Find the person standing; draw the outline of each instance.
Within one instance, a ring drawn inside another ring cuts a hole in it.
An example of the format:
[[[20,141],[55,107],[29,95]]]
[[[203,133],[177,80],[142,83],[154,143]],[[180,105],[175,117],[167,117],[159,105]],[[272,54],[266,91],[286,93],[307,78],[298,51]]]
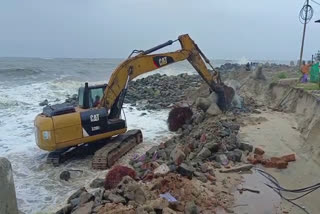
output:
[[[306,65],[305,61],[302,62],[301,71],[303,75],[301,79],[301,82],[304,83],[308,82],[308,77],[310,69],[311,64],[307,63]]]

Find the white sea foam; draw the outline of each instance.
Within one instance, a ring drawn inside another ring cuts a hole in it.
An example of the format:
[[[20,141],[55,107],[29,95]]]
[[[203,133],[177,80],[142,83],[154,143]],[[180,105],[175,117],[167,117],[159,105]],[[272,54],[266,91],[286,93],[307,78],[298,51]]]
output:
[[[36,146],[33,129],[33,121],[35,117],[43,109],[39,105],[45,98],[52,104],[64,101],[66,94],[72,94],[77,93],[77,88],[83,84],[82,82],[67,80],[69,81],[54,81],[17,86],[13,86],[9,88],[0,86],[0,92],[2,95],[0,98],[0,156],[6,156],[12,163],[19,208],[26,213],[33,213],[42,210],[47,210],[64,201],[66,197],[78,188],[86,184],[95,177],[100,174],[106,172],[98,172],[91,169],[89,158],[71,161],[58,167],[53,167],[45,163],[46,156],[47,152],[41,150]],[[131,156],[136,152],[140,154],[153,145],[160,143],[162,139],[168,135],[166,121],[167,111],[160,111],[156,112],[141,111],[125,106],[124,110],[126,115],[128,128],[138,128],[142,129],[144,137],[144,143],[138,146],[138,151],[132,151],[119,161],[119,163],[127,163]],[[82,170],[82,173],[71,173],[71,181],[67,182],[59,180],[59,174],[65,169],[73,169]],[[103,82],[95,82],[94,85]],[[141,116],[143,112],[148,114]]]

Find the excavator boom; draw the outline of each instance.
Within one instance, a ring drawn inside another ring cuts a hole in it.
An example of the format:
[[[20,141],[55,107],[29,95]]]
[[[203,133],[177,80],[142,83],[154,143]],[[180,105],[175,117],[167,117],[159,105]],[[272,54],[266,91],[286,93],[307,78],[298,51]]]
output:
[[[105,90],[104,96],[102,100],[102,106],[110,110],[109,118],[118,118],[120,115],[123,102],[128,84],[128,82],[140,75],[177,62],[182,61],[187,59],[212,90],[217,93],[220,101],[220,106],[224,111],[226,107],[224,89],[218,72],[212,73],[209,71],[205,63],[206,62],[213,68],[210,62],[190,37],[187,34],[179,36],[178,40],[181,45],[181,50],[174,52],[165,53],[149,55],[149,54],[158,50],[166,46],[171,45],[174,41],[170,40],[167,42],[145,51],[141,51],[138,55],[129,58],[118,66],[113,73]]]

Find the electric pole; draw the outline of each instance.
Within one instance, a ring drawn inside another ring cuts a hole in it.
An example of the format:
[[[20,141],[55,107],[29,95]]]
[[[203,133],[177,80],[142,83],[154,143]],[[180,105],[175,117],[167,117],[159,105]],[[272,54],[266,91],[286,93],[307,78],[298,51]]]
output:
[[[305,35],[307,23],[308,21],[308,11],[310,6],[309,4],[309,0],[307,0],[307,2],[305,6],[304,4],[302,11],[305,11],[305,17],[303,18],[304,22],[303,34],[301,48],[300,55],[299,66],[299,70],[301,67],[303,54],[304,46]]]

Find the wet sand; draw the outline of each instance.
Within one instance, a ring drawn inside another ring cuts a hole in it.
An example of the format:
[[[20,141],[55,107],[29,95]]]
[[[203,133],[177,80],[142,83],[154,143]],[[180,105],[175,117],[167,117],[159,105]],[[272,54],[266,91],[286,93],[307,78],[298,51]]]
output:
[[[293,115],[280,112],[268,111],[253,115],[248,120],[250,122],[247,126],[241,127],[240,134],[241,139],[255,146],[261,146],[266,152],[266,156],[278,156],[292,153],[296,153],[296,161],[290,163],[287,169],[280,170],[278,169],[265,169],[261,166],[256,166],[262,168],[277,178],[281,185],[286,188],[295,189],[315,184],[319,182],[320,172],[320,166],[311,157],[311,147],[305,143],[297,129],[297,124]],[[244,182],[243,186],[246,187],[260,190],[260,194],[245,192],[242,194],[235,193],[235,213],[243,214],[247,213],[249,214],[286,213],[299,214],[305,212],[285,201],[279,199],[279,196],[263,184],[267,180],[258,174],[244,175]],[[296,201],[300,205],[305,207],[309,213],[319,213],[320,207],[318,200],[320,196],[320,189]],[[261,118],[266,118],[266,120],[261,120]],[[256,120],[256,123],[251,123]]]

